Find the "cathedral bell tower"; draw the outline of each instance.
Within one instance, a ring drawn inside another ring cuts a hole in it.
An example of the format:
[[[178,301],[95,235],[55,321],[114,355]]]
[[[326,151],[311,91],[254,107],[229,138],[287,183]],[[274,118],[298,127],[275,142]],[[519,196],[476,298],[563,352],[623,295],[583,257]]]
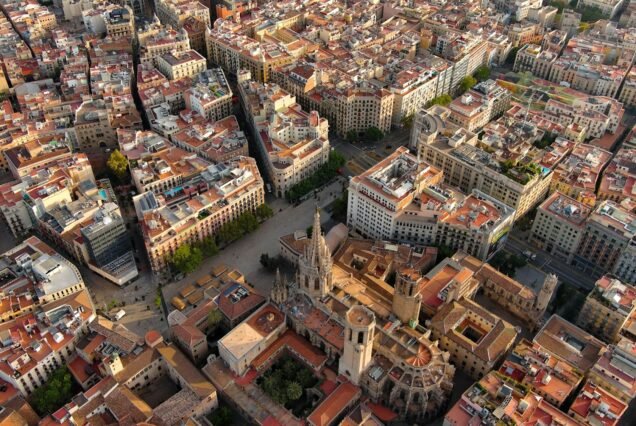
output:
[[[393,312],[403,324],[414,326],[418,323],[421,305],[421,296],[419,293],[419,287],[418,283],[420,278],[416,272],[410,268],[406,268],[397,272],[396,281],[393,298],[392,305]]]
[[[313,298],[320,298],[327,294],[332,288],[332,261],[330,251],[326,244],[324,237],[321,233],[319,209],[316,209],[314,216],[313,230],[311,240],[305,251],[301,256],[299,260],[298,273],[298,289],[304,292]]]
[[[374,337],[375,321],[375,316],[369,309],[361,305],[355,305],[348,310],[345,316],[345,336],[343,353],[339,361],[339,374],[346,376],[353,384],[358,385],[364,372],[372,361],[372,354]]]

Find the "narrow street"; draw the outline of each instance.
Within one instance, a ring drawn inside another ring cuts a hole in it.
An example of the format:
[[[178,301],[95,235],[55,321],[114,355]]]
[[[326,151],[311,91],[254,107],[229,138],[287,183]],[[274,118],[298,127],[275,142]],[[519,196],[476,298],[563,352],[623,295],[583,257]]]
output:
[[[536,259],[529,262],[536,267],[546,273],[553,273],[557,275],[561,281],[567,282],[587,292],[593,288],[595,280],[588,275],[578,271],[571,266],[555,258],[551,255],[520,239],[511,234],[508,238],[506,242],[505,250],[516,255],[523,255],[524,251],[529,250],[536,254]]]

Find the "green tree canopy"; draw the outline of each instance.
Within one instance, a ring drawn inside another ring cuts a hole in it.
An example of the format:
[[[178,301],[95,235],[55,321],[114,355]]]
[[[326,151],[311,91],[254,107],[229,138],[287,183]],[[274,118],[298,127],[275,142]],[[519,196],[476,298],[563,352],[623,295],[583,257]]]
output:
[[[401,125],[406,128],[411,128],[413,123],[414,117],[414,113],[410,113],[410,114],[403,116],[401,120]]]
[[[460,81],[459,88],[461,93],[464,93],[470,89],[477,84],[477,81],[474,77],[470,76],[466,76]]]
[[[107,161],[107,167],[119,180],[123,180],[126,176],[128,164],[127,160],[123,154],[117,149],[112,152]]]
[[[448,106],[452,101],[452,97],[448,94],[443,94],[433,99],[429,102],[429,106],[436,105]]]
[[[487,80],[490,78],[491,72],[490,68],[486,66],[480,66],[475,72],[473,75],[479,82]]]
[[[195,271],[200,265],[203,259],[203,255],[201,251],[198,247],[192,247],[188,244],[182,244],[175,252],[172,257],[171,262],[176,269],[181,272],[186,274]]]
[[[233,414],[231,410],[225,406],[221,406],[211,414],[210,419],[214,426],[229,426],[233,424]]]
[[[357,141],[358,139],[358,133],[354,130],[349,130],[346,134],[346,140],[351,143]]]
[[[377,141],[381,140],[384,136],[383,132],[378,128],[373,126],[371,127],[370,127],[366,130],[365,135],[369,140],[373,141]]]
[[[206,257],[211,257],[216,255],[220,251],[214,239],[208,236],[204,238],[196,244],[196,247],[200,249],[203,256]]]
[[[255,213],[258,219],[260,220],[264,220],[272,217],[274,214],[273,210],[265,203],[260,205],[256,208]]]
[[[215,328],[221,323],[223,319],[223,315],[219,309],[212,309],[208,315],[208,324],[211,328]]]
[[[338,169],[344,165],[346,161],[344,157],[337,151],[334,150],[330,152],[328,162],[324,164],[310,176],[290,188],[286,195],[289,201],[296,201],[307,194],[329,181],[338,173]]]
[[[52,413],[58,409],[72,398],[74,394],[73,383],[71,375],[66,367],[61,367],[53,372],[50,376],[48,381],[42,386],[36,389],[31,396],[31,403],[35,410],[42,416]]]
[[[287,386],[286,393],[287,399],[290,401],[295,401],[301,398],[303,390],[300,384],[294,381],[289,383]]]

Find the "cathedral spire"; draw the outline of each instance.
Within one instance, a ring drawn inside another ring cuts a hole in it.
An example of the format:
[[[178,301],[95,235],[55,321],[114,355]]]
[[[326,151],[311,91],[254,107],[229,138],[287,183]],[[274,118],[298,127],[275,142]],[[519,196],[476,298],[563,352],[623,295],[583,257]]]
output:
[[[280,305],[286,301],[288,296],[288,291],[286,281],[281,279],[280,271],[277,267],[276,273],[276,277],[271,291],[270,298],[275,304]]]
[[[311,242],[308,249],[308,259],[312,265],[317,266],[319,263],[323,240],[321,232],[320,215],[319,208],[316,206],[312,231]]]
[[[331,290],[332,284],[332,266],[331,253],[321,232],[320,219],[320,213],[318,207],[316,207],[311,240],[307,246],[304,253],[299,260],[298,281],[299,289],[304,291],[313,296],[321,297]]]

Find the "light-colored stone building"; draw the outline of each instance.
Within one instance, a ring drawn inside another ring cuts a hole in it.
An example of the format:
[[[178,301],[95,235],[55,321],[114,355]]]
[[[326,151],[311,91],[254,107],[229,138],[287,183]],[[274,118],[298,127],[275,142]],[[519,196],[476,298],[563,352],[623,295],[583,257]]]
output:
[[[588,206],[556,191],[538,207],[529,238],[530,242],[542,250],[546,251],[566,263],[570,263],[578,249],[585,230],[586,221],[593,209]]]
[[[421,110],[416,117],[411,135],[411,146],[417,150],[419,159],[443,171],[444,182],[467,193],[475,189],[501,202],[515,210],[514,217],[519,218],[543,200],[548,190],[552,175],[551,171],[544,168],[538,168],[531,172],[519,164],[506,170],[496,156],[477,147],[477,135],[449,122],[450,109],[437,105],[426,110]]]
[[[267,176],[273,187],[276,196],[283,197],[296,184],[307,178],[328,161],[330,149],[328,137],[329,127],[327,120],[321,117],[317,111],[305,112],[292,96],[274,83],[260,83],[249,79],[249,73],[241,73],[239,88],[241,104],[257,142],[258,151],[264,163]]]
[[[438,169],[420,161],[402,146],[391,155],[360,175],[351,180],[349,188],[348,213],[347,224],[354,231],[368,238],[390,240],[420,244],[444,244],[467,252],[484,260],[499,247],[512,223],[515,210],[477,190],[467,196],[440,184],[444,174]]]
[[[619,332],[636,308],[636,288],[610,276],[606,275],[596,281],[594,288],[588,295],[577,319],[577,325],[586,330],[598,338],[610,344],[615,343],[620,338]]]
[[[181,52],[175,51],[161,55],[156,58],[156,66],[159,71],[170,80],[176,80],[187,77],[193,77],[206,70],[206,59],[196,51],[191,49]]]

